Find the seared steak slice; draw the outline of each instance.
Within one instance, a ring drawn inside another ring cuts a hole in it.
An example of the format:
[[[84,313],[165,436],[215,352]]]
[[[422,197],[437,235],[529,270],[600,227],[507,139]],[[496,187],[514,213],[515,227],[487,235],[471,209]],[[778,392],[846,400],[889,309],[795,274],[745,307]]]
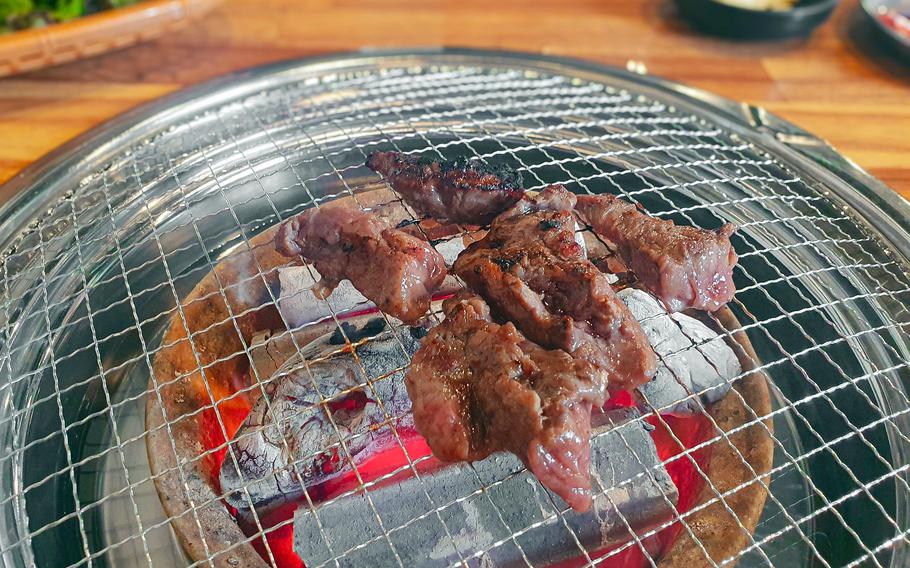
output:
[[[325,299],[343,278],[350,280],[354,287],[383,311],[408,323],[414,323],[424,315],[429,307],[432,293],[442,282],[446,274],[445,260],[428,242],[391,227],[379,217],[352,207],[328,205],[319,209],[310,209],[285,222],[276,234],[276,249],[286,256],[300,256],[314,264],[322,279],[313,290],[316,295]]]
[[[371,169],[385,176],[394,190],[400,194],[405,201],[421,213],[435,218],[463,224],[486,225],[500,213],[511,206],[523,196],[521,175],[505,166],[490,166],[474,160],[460,159],[445,162],[405,155],[399,152],[375,152],[369,156],[366,165]]]
[[[497,218],[484,238],[467,247],[453,265],[454,272],[488,302],[496,315],[512,322],[528,338],[548,349],[562,349],[587,362],[602,375],[602,389],[630,389],[649,380],[656,368],[655,356],[641,328],[611,288],[605,275],[586,259],[582,248],[574,238],[573,208],[576,197],[560,186],[550,186],[535,199],[527,197]]]
[[[671,311],[681,311],[690,308],[715,311],[732,299],[735,292],[732,271],[737,262],[737,256],[729,240],[735,226],[726,223],[717,232],[689,226],[679,226],[668,220],[659,219],[646,214],[634,205],[612,195],[578,196],[577,211],[596,233],[615,244],[622,258],[643,286],[666,303]]]
[[[479,460],[496,451],[507,450],[520,457],[543,485],[556,493],[577,511],[586,511],[590,505],[590,422],[592,407],[602,405],[606,399],[601,377],[586,361],[578,361],[563,350],[547,350],[528,340],[510,323],[499,325],[491,320],[489,308],[481,298],[468,292],[462,292],[444,303],[445,321],[430,331],[413,358],[405,379],[417,429],[426,439],[436,457],[445,461]]]

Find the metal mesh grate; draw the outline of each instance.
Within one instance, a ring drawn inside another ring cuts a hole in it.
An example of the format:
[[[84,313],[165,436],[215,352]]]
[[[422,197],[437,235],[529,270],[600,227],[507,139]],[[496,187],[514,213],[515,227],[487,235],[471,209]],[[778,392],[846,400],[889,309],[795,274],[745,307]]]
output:
[[[186,320],[185,297],[219,263],[247,253],[253,236],[308,207],[386,186],[362,164],[371,150],[391,149],[449,158],[465,155],[509,163],[520,169],[531,190],[559,181],[575,192],[617,193],[664,218],[704,227],[736,222],[737,293],[730,309],[753,345],[775,401],[772,412],[748,415],[740,429],[773,423],[774,464],[769,476],[756,474],[732,491],[717,490],[692,457],[699,450],[729,443],[730,434],[717,428],[706,442],[673,458],[692,462],[707,484],[708,502],[675,513],[669,523],[641,532],[625,520],[627,541],[601,557],[575,539],[583,565],[608,565],[627,549],[639,549],[648,566],[662,563],[647,538],[674,522],[690,533],[692,515],[715,502],[727,508],[741,487],[758,484],[771,490],[756,531],[738,523],[746,544],[727,558],[700,557],[705,565],[899,565],[907,542],[908,356],[905,329],[910,288],[905,262],[877,237],[873,228],[833,194],[824,177],[755,133],[687,103],[683,97],[622,77],[525,60],[435,55],[295,66],[199,96],[74,156],[59,176],[37,179],[35,189],[7,210],[2,270],[2,408],[0,412],[2,537],[0,552],[9,563],[69,566],[194,564],[180,550],[156,492],[146,455],[145,404],[165,392],[152,370],[169,322]],[[385,542],[403,567],[395,546],[413,523],[436,523],[463,565],[479,565],[495,548],[514,547],[529,566],[523,547],[538,529],[571,531],[564,503],[550,499],[538,523],[517,528],[499,513],[494,496],[503,479],[486,479],[472,471],[472,490],[453,501],[439,502],[424,488],[419,513],[402,523],[371,501],[375,532],[350,546],[322,534],[332,559],[319,565],[347,565],[371,543]],[[449,510],[471,500],[490,506],[502,522],[502,537],[480,551],[466,546]],[[222,504],[219,499],[194,502],[188,513],[200,535],[206,535],[205,509]],[[204,565],[222,562],[232,550],[203,537]],[[245,545],[291,524],[291,520],[267,528],[254,513]],[[191,466],[224,447],[199,452],[170,472],[189,485]],[[267,275],[256,272],[212,294],[224,300]],[[219,406],[211,405],[219,429],[229,438]],[[192,416],[164,417],[165,431]],[[638,481],[616,478],[603,492]],[[276,552],[265,546],[265,561],[277,564]],[[241,313],[231,313],[225,324],[238,327]],[[401,469],[418,477],[417,459]],[[367,496],[377,481],[360,482]],[[331,500],[312,509],[316,519]]]

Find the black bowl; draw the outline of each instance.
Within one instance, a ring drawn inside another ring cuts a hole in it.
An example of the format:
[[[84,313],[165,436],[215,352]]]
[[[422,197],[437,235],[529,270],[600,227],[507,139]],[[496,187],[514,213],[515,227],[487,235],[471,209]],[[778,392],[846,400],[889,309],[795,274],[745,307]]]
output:
[[[880,33],[895,49],[899,53],[910,61],[910,41],[899,33],[893,30],[883,23],[878,17],[879,11],[889,8],[897,9],[901,7],[901,3],[895,0],[862,0],[861,3],[863,11],[872,22],[875,27]]]
[[[710,33],[727,37],[741,39],[779,39],[807,35],[815,28],[827,19],[837,4],[839,0],[803,0],[791,9],[784,11],[759,11],[729,5],[716,0],[677,0],[682,13],[701,29]]]

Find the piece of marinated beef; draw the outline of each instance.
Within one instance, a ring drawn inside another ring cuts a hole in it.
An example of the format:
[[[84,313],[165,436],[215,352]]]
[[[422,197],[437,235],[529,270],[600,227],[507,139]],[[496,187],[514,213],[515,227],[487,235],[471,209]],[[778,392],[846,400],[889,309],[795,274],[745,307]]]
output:
[[[689,226],[679,226],[668,220],[659,219],[646,214],[634,205],[612,195],[578,196],[576,210],[597,234],[615,244],[620,255],[642,285],[667,304],[672,312],[693,308],[714,312],[732,299],[736,292],[732,273],[738,259],[729,239],[735,227],[726,223],[717,232]]]
[[[655,356],[640,326],[623,303],[618,300],[605,275],[585,258],[584,250],[575,239],[573,209],[576,197],[560,186],[550,186],[535,199],[527,197],[497,218],[484,238],[470,245],[459,256],[453,267],[455,273],[488,302],[496,316],[512,322],[529,339],[549,349],[561,349],[588,363],[600,376],[602,390],[628,390],[649,380],[656,368]]]
[[[322,279],[313,289],[317,296],[326,298],[342,279],[349,279],[354,287],[383,311],[408,323],[414,323],[424,315],[429,307],[432,293],[442,282],[446,275],[446,265],[443,257],[426,241],[389,226],[387,222],[376,215],[351,207],[330,205],[317,209],[310,209],[287,221],[281,226],[276,236],[276,249],[286,256],[300,256],[314,264]]]
[[[394,152],[374,152],[368,158],[366,165],[387,178],[392,188],[401,195],[404,200],[422,214],[436,218],[462,224],[485,225],[520,199],[524,193],[520,174],[505,166],[488,165],[476,160],[460,159],[452,161],[440,161]]]
[[[603,405],[606,396],[598,373],[584,361],[577,360],[565,351],[545,349],[525,338],[512,323],[498,324],[491,320],[489,307],[480,297],[464,291],[444,303],[445,320],[430,331],[415,354],[405,378],[416,427],[427,441],[436,457],[445,461],[479,460],[496,451],[507,450],[520,457],[542,484],[560,496],[574,509],[585,512],[590,505],[590,424],[592,407]]]

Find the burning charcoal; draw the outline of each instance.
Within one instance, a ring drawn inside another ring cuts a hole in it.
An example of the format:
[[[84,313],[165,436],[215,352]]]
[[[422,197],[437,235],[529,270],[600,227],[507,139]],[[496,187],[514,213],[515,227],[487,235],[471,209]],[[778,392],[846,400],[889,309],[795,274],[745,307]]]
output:
[[[592,507],[584,514],[568,510],[562,513],[568,530],[556,510],[566,509],[561,500],[541,486],[512,454],[500,453],[473,464],[454,464],[416,478],[410,475],[369,489],[369,495],[382,520],[386,538],[366,497],[361,492],[319,505],[315,515],[305,506],[296,511],[294,530],[294,549],[307,566],[318,566],[342,555],[340,566],[399,566],[396,552],[403,566],[448,566],[481,551],[486,551],[468,564],[487,566],[525,565],[522,552],[533,566],[556,563],[581,555],[571,531],[588,551],[601,549],[630,538],[624,521],[640,532],[669,518],[679,494],[660,462],[647,425],[633,408],[598,416],[592,439],[592,473],[597,494]],[[523,531],[513,542],[509,535]]]
[[[250,349],[252,364],[258,374],[262,377],[270,377],[281,367],[285,359],[284,353],[280,348],[277,340],[270,331],[264,331],[254,335],[251,340]]]
[[[316,297],[312,289],[321,277],[315,270],[305,266],[282,267],[278,271],[280,286],[279,304],[281,312],[291,327],[296,328],[330,317],[333,311],[338,314],[371,307],[371,303],[347,280],[342,280],[325,301]],[[310,269],[317,278],[311,276]]]
[[[634,316],[640,323],[652,346],[659,356],[658,370],[654,378],[638,388],[649,404],[663,413],[684,416],[699,412],[702,404],[714,403],[724,397],[731,388],[730,381],[741,373],[741,366],[733,350],[713,331],[700,321],[681,313],[669,314],[657,299],[646,292],[632,288],[626,288],[618,293],[619,298],[627,305]],[[694,398],[686,398],[693,393],[701,393],[700,402]]]
[[[460,236],[442,241],[435,245],[436,250],[443,255],[447,265],[450,266],[465,247],[463,239]]]
[[[277,421],[267,411],[267,401],[261,398],[231,443],[240,460],[242,478],[238,476],[231,460],[226,460],[222,470],[222,488],[229,493],[228,502],[246,506],[237,491],[246,483],[256,506],[300,499],[302,492],[297,470],[309,488],[351,470],[335,433],[304,366],[296,362],[285,366],[290,372],[273,376],[266,388]],[[700,398],[703,403],[718,401],[730,390],[729,380],[741,373],[735,353],[703,323],[683,314],[668,314],[653,296],[630,287],[617,294],[640,322],[648,340],[661,357],[656,378],[640,387],[647,400],[664,414],[688,415],[699,410],[699,401],[686,398],[692,393],[708,389]],[[331,413],[346,405],[360,406],[356,420],[344,420],[340,414],[335,419],[342,434],[355,436],[346,444],[356,460],[363,460],[397,443],[389,433],[369,429],[384,418],[354,358],[348,353],[340,353],[344,338],[337,330],[305,346],[303,356],[313,362],[309,366],[323,396],[341,401]],[[345,321],[345,336],[355,341],[374,334],[379,338],[357,348],[358,357],[372,379],[408,364],[426,330],[420,327],[402,328],[398,334],[408,354],[403,353],[397,339],[384,326],[383,319],[362,317]],[[388,413],[396,417],[396,429],[412,428],[411,403],[406,394],[401,371],[374,382]],[[295,351],[287,334],[274,338],[259,337],[252,347],[253,362],[262,380],[284,364],[284,358]],[[288,439],[289,455],[281,438]],[[693,342],[705,342],[696,348]]]
[[[578,243],[581,249],[581,258],[587,258],[588,253],[587,249],[587,245],[584,234],[579,229],[577,220],[573,219],[574,235],[574,239],[576,243]]]
[[[288,358],[296,353],[294,341],[288,333],[275,334],[267,330],[255,334],[252,338],[250,346],[251,362],[256,374],[251,373],[251,376],[264,380],[272,376],[284,365]]]
[[[357,358],[333,341],[333,334],[327,334],[304,347],[299,357],[291,358],[268,382],[265,396],[259,399],[230,444],[239,462],[239,472],[230,458],[225,461],[220,474],[220,481],[228,502],[239,509],[248,505],[241,491],[245,486],[256,508],[302,497],[304,484],[308,487],[336,478],[350,470],[350,463],[339,441],[339,436],[329,419],[331,415],[355,463],[360,463],[395,442],[390,434],[373,431],[375,425],[384,422],[386,418],[376,401],[377,395],[396,428],[413,428],[410,405],[403,382],[403,368],[417,348],[421,334],[403,326],[397,332],[388,331],[356,348]],[[372,381],[373,389],[366,383]]]

